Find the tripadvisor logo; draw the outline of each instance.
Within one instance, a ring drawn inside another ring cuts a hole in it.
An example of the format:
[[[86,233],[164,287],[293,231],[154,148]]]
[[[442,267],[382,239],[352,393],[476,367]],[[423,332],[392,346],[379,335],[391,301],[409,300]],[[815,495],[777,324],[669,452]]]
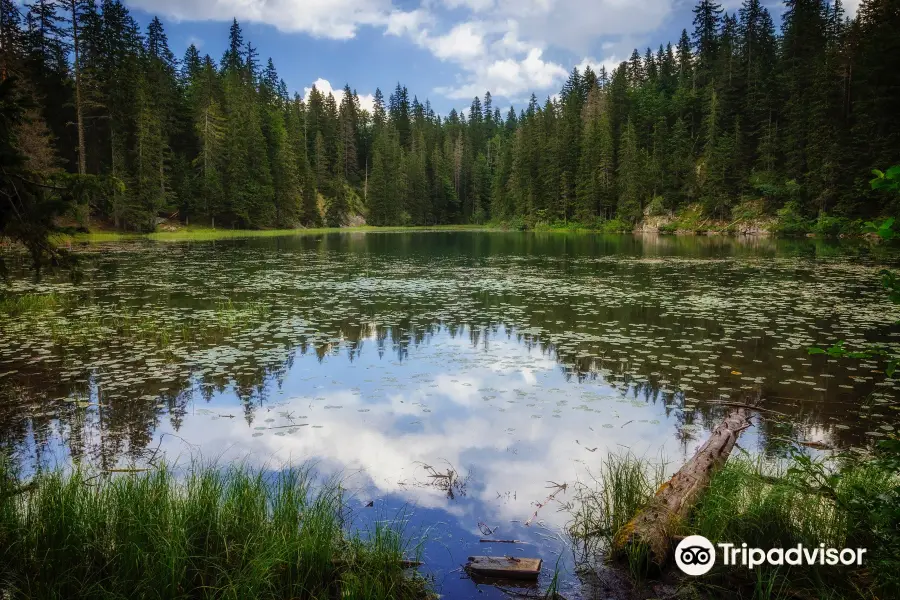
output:
[[[812,548],[805,547],[801,544],[790,548],[774,548],[767,550],[756,548],[749,548],[745,542],[739,547],[731,543],[716,543],[721,552],[722,564],[729,566],[743,566],[751,570],[760,565],[825,565],[834,566],[839,564],[860,566],[863,562],[863,556],[868,550],[863,548],[826,548],[824,543]],[[703,536],[693,535],[685,538],[676,546],[675,561],[679,568],[686,574],[696,576],[707,573],[716,562],[716,550],[712,543]]]
[[[714,565],[716,556],[715,549],[710,541],[703,536],[693,535],[684,538],[678,545],[675,552],[675,560],[678,567],[686,574],[696,576],[702,575],[708,572]]]

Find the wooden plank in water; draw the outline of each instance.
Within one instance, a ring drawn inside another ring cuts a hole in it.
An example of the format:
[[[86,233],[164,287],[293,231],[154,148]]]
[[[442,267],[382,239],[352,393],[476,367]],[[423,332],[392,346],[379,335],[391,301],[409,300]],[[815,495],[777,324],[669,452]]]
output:
[[[540,572],[542,559],[538,558],[497,557],[483,556],[470,556],[466,569],[474,574],[489,577],[520,579],[536,579]]]

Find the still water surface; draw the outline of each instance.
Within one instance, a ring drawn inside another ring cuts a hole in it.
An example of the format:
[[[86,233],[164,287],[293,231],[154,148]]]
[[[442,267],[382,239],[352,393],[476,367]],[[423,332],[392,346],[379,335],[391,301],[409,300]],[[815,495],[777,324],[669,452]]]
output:
[[[838,447],[863,446],[894,430],[900,421],[896,381],[886,377],[879,362],[810,356],[806,348],[845,339],[850,348],[870,342],[895,345],[900,315],[879,287],[878,269],[894,260],[886,248],[798,240],[453,232],[316,235],[184,244],[138,242],[81,248],[82,280],[77,284],[62,276],[37,283],[22,269],[4,286],[6,295],[52,294],[53,301],[39,310],[0,314],[0,444],[28,469],[81,462],[104,467],[142,465],[152,456],[185,465],[195,457],[274,468],[286,461],[314,461],[319,474],[344,478],[356,524],[405,515],[411,533],[427,532],[426,568],[447,598],[504,597],[490,587],[477,587],[457,570],[472,553],[544,557],[546,580],[560,554],[562,570],[573,571],[565,530],[573,488],[612,450],[667,460],[672,471],[698,446],[731,402],[757,402],[767,410],[740,439],[743,450],[778,455],[798,440]],[[520,544],[481,544],[481,538],[521,540]],[[455,479],[430,477],[452,471]]]

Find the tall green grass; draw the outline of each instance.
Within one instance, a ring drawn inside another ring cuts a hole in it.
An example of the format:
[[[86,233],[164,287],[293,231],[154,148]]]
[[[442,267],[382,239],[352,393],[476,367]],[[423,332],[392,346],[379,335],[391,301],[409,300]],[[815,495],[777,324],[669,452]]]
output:
[[[6,462],[0,464],[0,596],[12,598],[187,598],[408,599],[425,597],[427,589],[423,578],[403,572],[401,560],[417,553],[400,524],[377,525],[365,534],[347,533],[341,488],[333,483],[314,486],[308,470],[292,468],[270,475],[239,466],[226,469],[197,466],[181,481],[166,467],[140,473],[89,477],[84,471],[43,473],[23,485]]]
[[[820,598],[869,597],[860,590],[880,591],[886,597],[900,597],[900,559],[886,545],[886,540],[897,539],[899,523],[887,522],[892,518],[868,507],[873,503],[895,495],[900,483],[900,473],[884,469],[878,462],[862,459],[831,459],[813,460],[800,454],[785,463],[735,456],[713,477],[708,490],[695,510],[689,533],[703,535],[714,543],[727,542],[766,549],[778,547],[789,548],[801,544],[806,547],[863,548],[868,550],[863,567],[808,565],[796,567],[759,566],[753,584],[759,598],[776,598],[803,595]],[[733,578],[743,573],[732,568],[719,566],[711,577]],[[893,528],[892,536],[880,536],[878,532]]]
[[[38,294],[28,293],[26,294],[9,296],[0,298],[0,315],[17,316],[23,315],[36,316],[56,309],[61,306],[64,302],[63,298],[55,294]]]
[[[750,571],[742,567],[725,566],[720,563],[706,576],[685,582],[700,597],[717,597],[765,599],[782,598],[853,598],[900,597],[900,555],[896,548],[900,533],[896,515],[900,507],[900,473],[876,460],[845,457],[817,460],[798,454],[789,460],[771,461],[758,457],[734,456],[715,474],[690,520],[672,535],[703,535],[714,543],[723,542],[765,549],[795,547],[802,543],[805,547],[868,548],[864,566],[762,566]],[[628,455],[610,455],[602,465],[597,478],[577,490],[569,532],[583,550],[582,559],[590,561],[607,556],[616,532],[652,497],[661,479],[660,464]],[[648,574],[645,563],[626,553],[627,567],[633,578],[640,579]]]
[[[616,534],[652,496],[664,480],[664,463],[656,463],[627,453],[623,454],[609,454],[601,464],[599,471],[592,475],[592,481],[576,486],[574,509],[569,527],[570,534],[578,543],[585,557],[597,555],[608,551]]]

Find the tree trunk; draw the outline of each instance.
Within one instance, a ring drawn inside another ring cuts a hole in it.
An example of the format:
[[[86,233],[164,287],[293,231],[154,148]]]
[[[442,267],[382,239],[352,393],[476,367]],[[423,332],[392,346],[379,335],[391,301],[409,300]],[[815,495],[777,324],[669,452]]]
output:
[[[744,408],[738,408],[730,412],[691,459],[667,482],[662,485],[647,505],[630,521],[617,532],[613,542],[613,555],[623,555],[627,547],[643,546],[649,554],[649,559],[658,566],[664,565],[672,548],[672,536],[677,534],[679,526],[687,521],[691,511],[708,487],[712,474],[726,461],[740,432],[750,426],[748,410]]]
[[[81,94],[81,81],[78,27],[77,18],[77,4],[76,0],[70,0],[70,5],[72,24],[72,35],[74,58],[75,101],[78,142],[78,167],[80,176],[86,174],[86,153],[84,132],[83,117]]]

